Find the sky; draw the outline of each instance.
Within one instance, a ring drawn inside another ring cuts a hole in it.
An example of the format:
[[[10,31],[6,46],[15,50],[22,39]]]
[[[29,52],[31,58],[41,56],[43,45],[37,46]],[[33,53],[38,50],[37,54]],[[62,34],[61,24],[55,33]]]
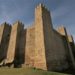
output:
[[[75,0],[0,0],[0,24],[1,24],[6,21],[7,23],[12,24],[16,21],[19,20],[23,22],[25,26],[27,26],[32,25],[32,24],[34,21],[34,12],[35,8],[39,3],[43,3],[48,9],[49,11],[50,9],[52,20],[52,21],[54,28],[57,28],[58,26],[62,26],[62,25],[66,27],[68,32],[68,33],[73,35],[75,41]]]

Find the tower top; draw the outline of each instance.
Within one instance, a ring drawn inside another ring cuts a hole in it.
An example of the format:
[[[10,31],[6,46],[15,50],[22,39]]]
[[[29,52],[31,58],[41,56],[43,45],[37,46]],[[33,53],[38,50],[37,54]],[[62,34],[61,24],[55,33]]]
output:
[[[13,25],[16,25],[14,24],[19,25],[24,25],[21,21],[17,20]]]
[[[39,7],[44,7],[44,4],[40,3],[36,6]]]
[[[1,26],[4,26],[9,25],[9,26],[11,25],[6,22],[2,23]]]
[[[42,8],[48,11],[49,11],[47,7],[42,3],[40,3],[35,7],[38,8]]]
[[[59,26],[57,29],[57,30],[60,34],[64,36],[67,35],[67,31],[65,27],[63,26]]]
[[[68,38],[69,42],[74,42],[73,37],[72,35],[68,35]]]

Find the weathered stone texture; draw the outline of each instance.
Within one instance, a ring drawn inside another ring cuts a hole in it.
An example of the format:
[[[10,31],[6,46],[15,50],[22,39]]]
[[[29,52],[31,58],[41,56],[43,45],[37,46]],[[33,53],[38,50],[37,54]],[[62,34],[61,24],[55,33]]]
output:
[[[41,5],[39,5],[35,10],[35,56],[36,54],[35,59],[35,67],[43,69],[47,69],[51,70],[53,68],[57,68],[63,66],[65,66],[67,64],[65,60],[66,58],[65,53],[65,49],[63,43],[62,37],[56,32],[54,31],[52,26],[50,14],[48,10]]]
[[[35,18],[33,26],[28,28],[24,29],[24,25],[20,22],[19,21],[12,25],[12,30],[11,27],[11,26],[6,25],[0,26],[0,55],[1,53],[0,57],[0,61],[4,55],[6,55],[5,58],[6,58],[5,63],[8,64],[8,63],[11,64],[11,63],[14,64],[14,67],[24,67],[26,66],[33,67],[45,70],[60,71],[70,68],[74,66],[75,68],[75,52],[74,48],[75,50],[74,42],[72,37],[68,37],[67,33],[66,28],[65,29],[62,25],[62,27],[59,27],[57,31],[54,29],[53,28],[51,18],[51,16],[49,10],[43,5],[42,4],[38,5],[35,9]],[[7,41],[5,43],[4,41],[2,45],[2,40],[3,40]],[[11,30],[11,35],[10,36],[10,32]],[[9,43],[9,47],[8,45]],[[7,49],[8,47],[8,51]]]
[[[69,35],[68,38],[69,42],[74,42],[72,35]]]
[[[66,51],[63,40],[62,36],[56,31],[54,30],[52,26],[50,14],[48,10],[42,5],[39,5],[35,10],[35,54],[36,52],[35,60],[36,64],[35,67],[49,70],[56,70],[54,69],[58,70],[62,69],[60,70],[68,68],[68,63],[66,59],[67,59],[66,55]],[[61,31],[65,32],[64,31],[63,28]],[[63,34],[64,35],[67,33]]]
[[[53,49],[51,55],[53,52],[53,56],[54,60],[53,62],[55,66],[54,65],[54,70],[56,65],[56,70],[61,70],[69,68],[68,67],[68,63],[66,59],[67,59],[66,55],[66,51],[63,40],[62,36],[56,31],[54,29],[53,41],[52,39],[53,43]],[[55,61],[55,62],[54,63],[54,61]]]
[[[74,41],[72,35],[69,35],[68,38],[70,46],[71,46],[72,52],[74,56],[75,59],[75,50]]]
[[[43,23],[42,16],[43,18],[42,12],[43,14],[42,9],[40,4],[35,10],[35,56],[36,54],[35,59],[35,67],[43,69],[47,69],[46,63],[45,50],[44,36],[43,27]]]
[[[11,30],[11,26],[5,22],[6,23],[3,23],[0,27],[0,62],[4,59],[6,58],[8,46],[9,44],[10,34]]]
[[[25,49],[26,37],[25,39],[26,35],[26,30],[24,29],[24,25],[23,24],[19,22],[18,25],[17,32],[16,45],[15,53],[14,62],[14,67],[22,67],[22,63],[23,64],[25,60],[24,61],[25,53]]]
[[[0,46],[1,44],[2,38],[4,27],[4,25],[1,25],[0,28]]]
[[[25,54],[25,65],[30,66],[34,66],[35,53],[35,28],[33,27],[31,27],[27,29],[26,32],[26,41]]]
[[[21,23],[20,22],[16,22],[12,27],[10,39],[9,44],[7,55],[6,59],[6,63],[10,63],[14,62],[14,59],[17,59],[17,54],[18,54],[20,50],[20,46],[19,43],[20,45],[21,34],[23,30],[23,27]]]
[[[74,57],[71,46],[69,42],[68,35],[65,27],[61,26],[63,27],[59,27],[57,30],[62,36],[64,40],[63,41],[65,46],[67,58],[68,60],[69,66],[74,68],[75,66],[75,62]]]

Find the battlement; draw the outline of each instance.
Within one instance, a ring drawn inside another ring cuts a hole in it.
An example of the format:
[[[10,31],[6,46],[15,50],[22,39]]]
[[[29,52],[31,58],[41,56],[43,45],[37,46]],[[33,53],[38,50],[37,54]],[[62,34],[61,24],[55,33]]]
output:
[[[14,23],[13,22],[13,26],[18,25],[25,25],[20,21],[19,20]]]
[[[49,9],[43,4],[41,2],[40,4],[36,6],[35,10],[38,9],[42,9],[40,10],[46,11],[50,13]]]
[[[73,37],[72,35],[68,35],[68,38],[69,42],[74,42]]]
[[[6,22],[5,22],[1,24],[0,27],[0,28],[11,27],[11,25]]]
[[[10,27],[10,24],[6,22],[5,22],[1,24],[1,26],[5,25],[9,25]]]
[[[59,26],[57,29],[58,33],[59,33],[64,36],[67,35],[67,32],[65,27],[63,26]]]

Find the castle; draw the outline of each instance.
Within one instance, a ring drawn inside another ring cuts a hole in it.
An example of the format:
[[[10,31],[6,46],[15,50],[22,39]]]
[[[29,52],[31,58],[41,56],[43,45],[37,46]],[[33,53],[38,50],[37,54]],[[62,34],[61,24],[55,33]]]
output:
[[[0,26],[0,64],[2,65],[11,67],[13,64],[13,67],[23,67],[27,66],[29,67],[33,67],[45,70],[56,70],[60,71],[61,70],[65,70],[71,67],[75,68],[75,50],[74,41],[72,36],[68,36],[67,32],[65,27],[61,26],[56,30],[53,28],[50,14],[49,10],[42,4],[39,4],[35,9],[35,20],[33,25],[28,28],[25,29],[23,24],[22,23],[18,21],[12,25],[7,24],[6,22],[1,25]]]

